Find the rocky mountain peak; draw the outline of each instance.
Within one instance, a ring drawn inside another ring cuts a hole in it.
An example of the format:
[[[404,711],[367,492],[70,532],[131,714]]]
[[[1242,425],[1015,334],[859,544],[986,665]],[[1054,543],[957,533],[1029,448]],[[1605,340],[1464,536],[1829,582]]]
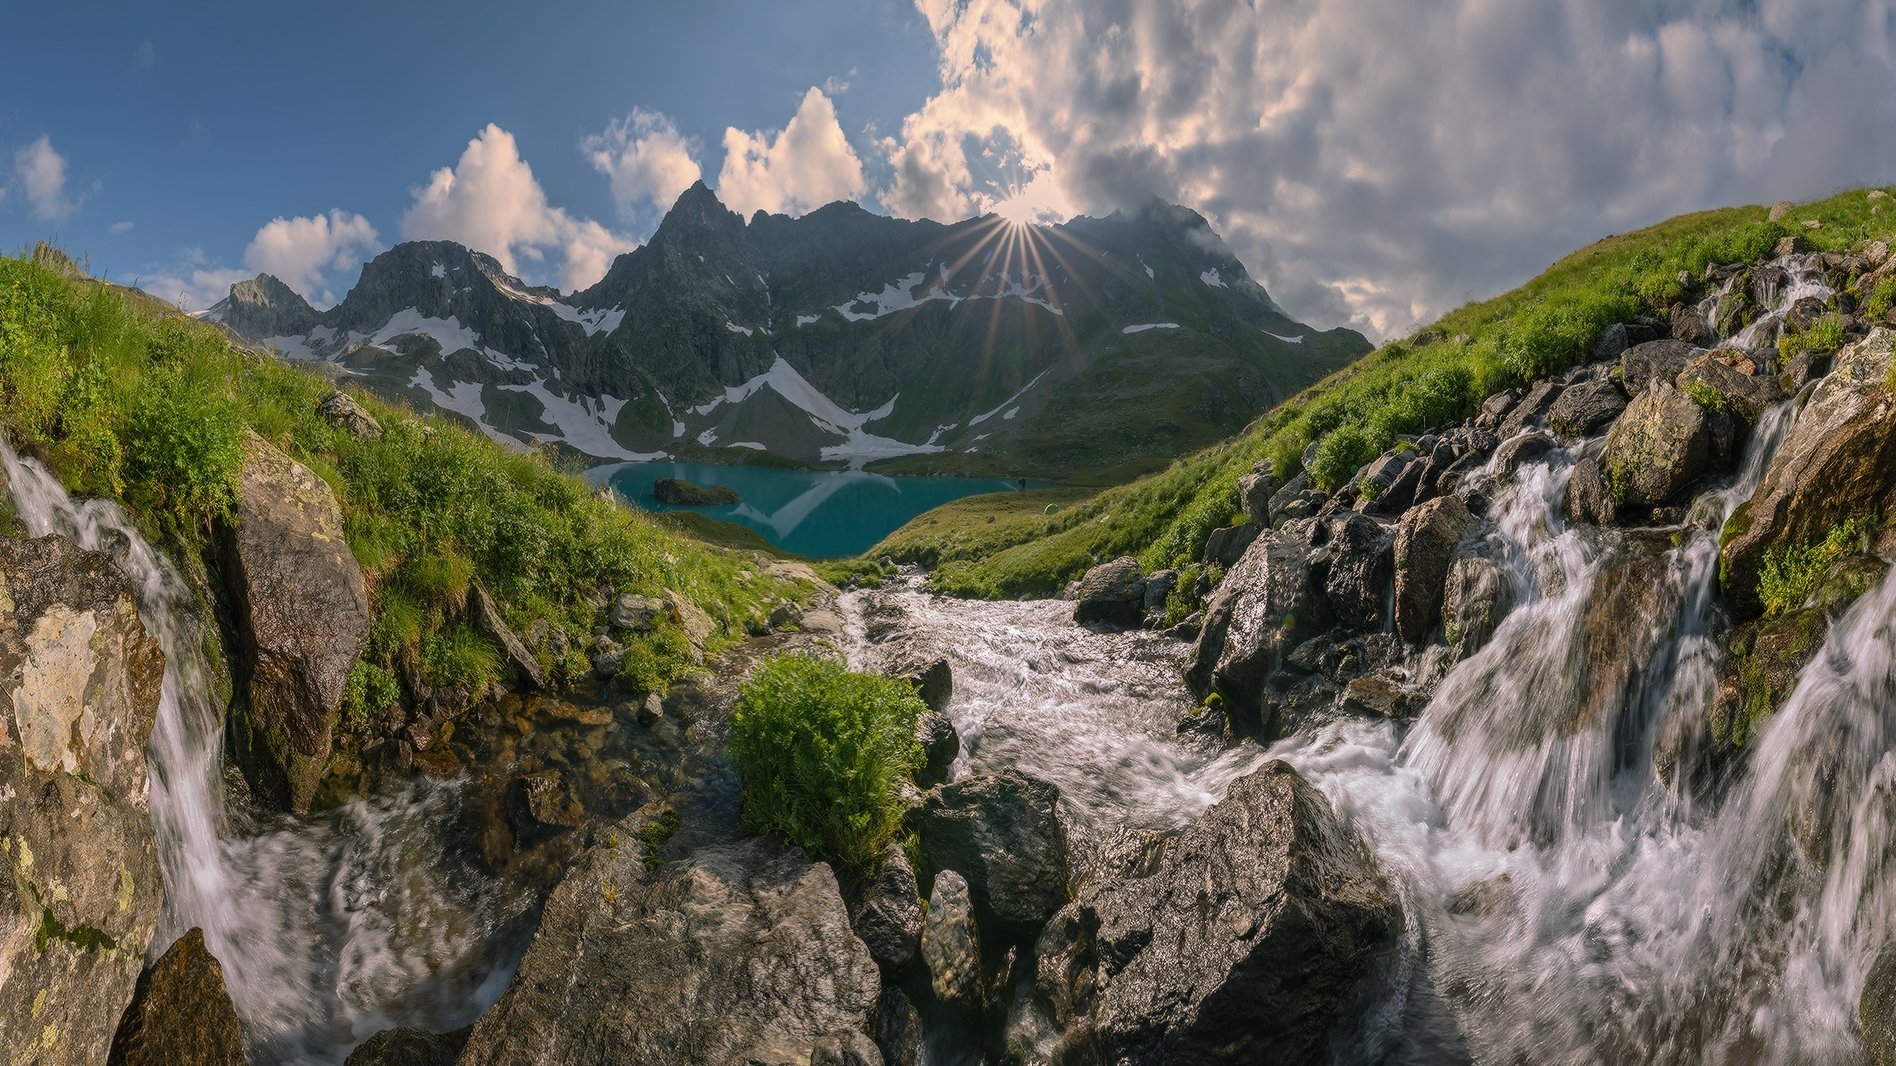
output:
[[[255,278],[233,284],[227,297],[212,308],[211,315],[242,335],[257,338],[305,334],[315,326],[318,313],[304,298],[279,279],[267,273],[260,273]]]

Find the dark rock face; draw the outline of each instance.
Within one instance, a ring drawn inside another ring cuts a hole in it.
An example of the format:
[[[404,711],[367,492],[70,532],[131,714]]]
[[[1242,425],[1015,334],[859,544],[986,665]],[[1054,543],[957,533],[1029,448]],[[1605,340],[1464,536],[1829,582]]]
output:
[[[700,486],[682,479],[670,478],[661,478],[654,483],[653,496],[659,503],[677,506],[710,506],[733,505],[741,502],[738,492],[725,486]]]
[[[1398,904],[1361,842],[1344,828],[1327,801],[1285,764],[1277,761],[1243,779],[1190,829],[1150,845],[1118,871],[1087,884],[1077,903],[1048,929],[1070,933],[1064,940],[1091,940],[1099,977],[1087,1027],[1100,1061],[1118,1063],[1318,1063],[1331,1030],[1350,1008],[1354,990],[1404,923]],[[1061,975],[1074,972],[1070,943],[1063,952],[1056,936],[1040,968],[1051,983],[1068,985],[1062,1000],[1087,999],[1086,981],[1062,982]]]
[[[1800,547],[1820,542],[1833,527],[1851,518],[1872,513],[1896,514],[1896,400],[1887,383],[1892,361],[1890,332],[1879,327],[1868,337],[1842,350],[1831,374],[1818,385],[1750,499],[1730,517],[1722,537],[1721,570],[1725,594],[1739,617],[1754,617],[1761,609],[1756,598],[1757,576],[1767,551],[1776,546]]]
[[[1328,539],[1322,551],[1323,561],[1328,562],[1323,588],[1330,612],[1338,623],[1358,631],[1379,631],[1382,627],[1385,595],[1391,579],[1392,538],[1382,525],[1359,514],[1327,520]]]
[[[139,980],[135,995],[120,1024],[109,1061],[112,1066],[246,1066],[241,1025],[230,998],[221,965],[208,951],[201,930],[194,928],[172,945]]]
[[[146,746],[157,713],[164,662],[162,652],[140,622],[129,581],[107,554],[82,551],[64,537],[0,541],[0,708],[0,840],[0,1042],[10,1062],[105,1063],[117,1024],[131,998],[162,906],[163,892],[149,807]]]
[[[916,773],[917,784],[924,788],[929,788],[947,781],[952,771],[952,766],[960,751],[960,739],[951,719],[938,711],[931,711],[921,717],[918,723],[918,740],[922,745],[924,756],[923,766]]]
[[[915,955],[922,925],[922,900],[916,876],[900,847],[891,844],[882,854],[876,873],[861,889],[860,898],[853,909],[852,925],[858,936],[868,948],[872,957],[886,971],[894,971],[907,964]]]
[[[306,334],[316,326],[319,315],[306,300],[273,275],[262,273],[252,279],[233,284],[226,299],[213,308],[218,320],[241,336],[258,339]]]
[[[915,1006],[899,988],[890,987],[885,989],[877,1011],[876,1026],[876,1042],[886,1066],[926,1066],[926,1044],[922,1020]]]
[[[1637,345],[1625,351],[1621,356],[1622,384],[1628,395],[1635,397],[1644,392],[1654,383],[1672,384],[1690,361],[1702,350],[1694,345],[1676,340],[1656,340]]]
[[[1476,520],[1460,497],[1445,496],[1417,506],[1402,517],[1394,544],[1396,632],[1406,641],[1418,644],[1434,627],[1440,615],[1444,585],[1457,546],[1478,527]]]
[[[1576,463],[1569,476],[1566,507],[1568,521],[1598,525],[1611,525],[1617,515],[1618,503],[1599,460],[1590,456]]]
[[[235,524],[222,532],[226,571],[241,649],[243,699],[233,716],[234,738],[252,788],[281,807],[305,811],[330,754],[335,717],[344,695],[348,675],[367,638],[371,612],[362,573],[346,542],[339,505],[325,482],[259,437],[248,434]]]
[[[953,871],[966,878],[975,905],[985,919],[1012,925],[1032,925],[1044,920],[1066,902],[1068,873],[1066,834],[1057,809],[1059,790],[1053,785],[1009,771],[996,775],[968,778],[932,789],[913,816],[931,869]]]
[[[436,1034],[410,1027],[402,1027],[379,1032],[357,1047],[347,1058],[344,1066],[453,1066],[468,1039],[472,1027],[445,1034]]]
[[[649,870],[638,835],[645,816],[634,815],[611,830],[575,864],[549,898],[538,930],[505,997],[479,1019],[459,1060],[463,1066],[590,1066],[634,1062],[659,1066],[722,1062],[876,1062],[880,1059],[869,1031],[881,989],[877,966],[854,933],[831,870],[763,838],[707,848]]]
[[[1659,385],[1634,397],[1608,437],[1601,463],[1616,500],[1622,504],[1649,508],[1676,501],[1708,468],[1712,454],[1712,432],[1704,409],[1690,397],[1668,385]]]
[[[1208,537],[1201,557],[1203,564],[1227,567],[1232,566],[1256,538],[1262,527],[1247,521],[1236,525],[1215,529]]]
[[[1550,434],[1536,431],[1522,433],[1509,439],[1497,449],[1493,460],[1495,468],[1501,474],[1510,475],[1526,464],[1542,458],[1558,445]]]
[[[1624,411],[1627,401],[1619,386],[1609,379],[1578,383],[1564,391],[1549,410],[1547,424],[1552,431],[1568,441],[1591,435],[1610,423]]]
[[[951,666],[945,658],[937,658],[925,665],[907,671],[905,675],[925,705],[933,712],[944,712],[952,696],[953,682]]]
[[[1712,340],[1712,334],[1704,318],[1695,307],[1684,304],[1675,304],[1670,311],[1671,336],[1675,340],[1690,344],[1703,344]]]
[[[1543,380],[1534,385],[1501,423],[1496,434],[1505,441],[1540,423],[1557,401],[1562,390],[1560,385],[1550,380]]]
[[[1075,622],[1080,625],[1101,624],[1134,627],[1141,621],[1145,587],[1145,578],[1137,561],[1129,557],[1123,557],[1091,568],[1080,581],[1074,613]]]
[[[1241,710],[1258,708],[1264,680],[1286,652],[1298,642],[1329,627],[1330,617],[1322,589],[1313,581],[1301,532],[1289,528],[1262,535],[1219,585],[1209,602],[1186,681],[1199,696],[1216,690]]]

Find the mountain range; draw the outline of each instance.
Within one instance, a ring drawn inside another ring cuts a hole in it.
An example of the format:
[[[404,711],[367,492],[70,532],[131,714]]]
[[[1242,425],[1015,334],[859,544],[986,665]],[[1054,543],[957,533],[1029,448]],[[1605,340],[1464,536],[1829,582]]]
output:
[[[490,256],[447,241],[404,242],[374,257],[340,304],[321,312],[270,274],[237,284],[206,314],[247,342],[296,360],[324,360],[380,396],[460,417],[499,439],[553,443],[589,460],[675,459],[1072,478],[1125,478],[1230,434],[1269,406],[1369,350],[1368,341],[1348,328],[1319,332],[1286,316],[1196,211],[1162,203],[1054,226],[1020,225],[990,214],[951,225],[889,218],[840,201],[796,218],[759,212],[746,222],[699,182],[680,196],[647,245],[618,257],[595,286],[570,294],[522,283]]]

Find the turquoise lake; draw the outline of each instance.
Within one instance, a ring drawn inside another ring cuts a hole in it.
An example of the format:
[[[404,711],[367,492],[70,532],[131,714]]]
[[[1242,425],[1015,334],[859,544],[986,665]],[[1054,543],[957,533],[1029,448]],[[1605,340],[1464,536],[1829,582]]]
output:
[[[893,477],[861,471],[807,471],[671,462],[621,463],[593,468],[588,474],[595,483],[608,485],[627,501],[649,511],[691,510],[753,529],[783,550],[812,558],[839,558],[863,553],[909,520],[937,506],[965,496],[1017,489],[1018,482],[1004,479],[916,476]],[[702,486],[717,485],[733,488],[742,500],[736,505],[685,508],[660,504],[652,496],[653,485],[661,478],[679,478]]]

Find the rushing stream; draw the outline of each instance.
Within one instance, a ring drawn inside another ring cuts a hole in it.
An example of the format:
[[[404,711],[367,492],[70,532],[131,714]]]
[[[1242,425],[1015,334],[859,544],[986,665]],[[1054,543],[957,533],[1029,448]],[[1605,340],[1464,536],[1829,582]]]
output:
[[[1673,1062],[1837,1063],[1860,1059],[1854,1004],[1896,912],[1896,646],[1896,581],[1885,579],[1837,620],[1786,704],[1751,742],[1748,767],[1712,804],[1693,801],[1689,784],[1661,781],[1653,757],[1668,723],[1705,716],[1718,667],[1717,538],[1725,516],[1749,495],[1796,416],[1794,400],[1767,412],[1732,480],[1701,495],[1683,526],[1658,533],[1568,526],[1563,508],[1569,471],[1600,439],[1556,449],[1505,478],[1488,469],[1486,524],[1474,550],[1505,574],[1514,605],[1483,650],[1449,667],[1438,650],[1411,659],[1412,676],[1436,681],[1432,702],[1407,724],[1338,715],[1269,747],[1222,745],[1175,728],[1193,705],[1181,682],[1188,646],[1148,632],[1109,634],[1076,629],[1068,602],[982,603],[934,598],[915,583],[843,597],[849,657],[862,668],[947,657],[955,679],[949,712],[964,742],[957,774],[1014,768],[1057,784],[1081,862],[1115,829],[1185,826],[1268,758],[1288,759],[1361,831],[1399,890],[1416,959],[1367,1023],[1385,1061],[1423,1064]],[[262,814],[225,800],[222,703],[213,695],[193,589],[111,503],[71,501],[42,466],[0,449],[21,517],[34,536],[58,532],[116,556],[136,583],[143,618],[166,652],[162,699],[152,741],[152,805],[168,899],[153,954],[196,925],[222,963],[256,1058],[267,1063],[337,1062],[354,1044],[391,1023],[445,1030],[469,1023],[509,979],[530,904],[496,883],[445,833],[465,784],[427,780],[308,819]],[[1656,609],[1613,620],[1653,655],[1604,689],[1589,658],[1589,612],[1608,594],[1614,568],[1640,555]],[[1825,293],[1819,273],[1793,258],[1777,304]],[[1777,314],[1748,327],[1740,343],[1769,343]]]

